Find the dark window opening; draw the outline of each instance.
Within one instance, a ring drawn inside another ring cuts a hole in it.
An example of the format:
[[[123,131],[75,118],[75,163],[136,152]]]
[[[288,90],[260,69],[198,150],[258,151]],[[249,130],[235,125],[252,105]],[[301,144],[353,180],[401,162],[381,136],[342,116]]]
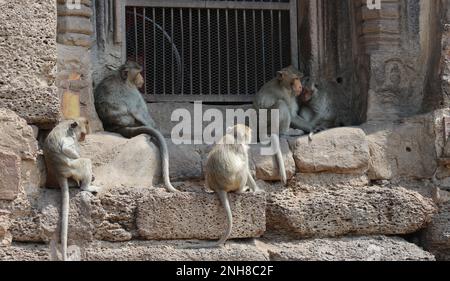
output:
[[[190,101],[201,100],[207,102],[249,102],[264,83],[272,79],[275,75],[276,71],[291,64],[292,60],[291,47],[291,8],[288,0],[278,1],[249,2],[245,1],[192,1],[189,7],[170,6],[171,0],[163,7],[153,7],[150,0],[147,7],[126,6],[126,59],[134,60],[144,66],[145,84],[142,91],[147,101]],[[215,7],[215,4],[234,3],[232,8]],[[204,6],[197,8],[199,2],[205,2]],[[248,4],[263,6],[259,9]],[[278,6],[267,6],[274,3]]]

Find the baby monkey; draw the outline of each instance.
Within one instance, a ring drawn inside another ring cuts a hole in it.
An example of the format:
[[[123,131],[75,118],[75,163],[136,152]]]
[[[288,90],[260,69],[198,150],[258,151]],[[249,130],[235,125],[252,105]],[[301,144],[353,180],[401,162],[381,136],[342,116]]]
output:
[[[227,134],[217,143],[208,156],[205,171],[206,186],[217,193],[221,203],[226,212],[227,222],[226,230],[222,237],[218,241],[211,244],[202,244],[189,248],[208,248],[224,246],[232,231],[233,219],[228,197],[229,192],[243,193],[247,191],[248,184],[252,192],[257,192],[259,191],[255,181],[252,176],[249,167],[249,160],[248,155],[249,145],[251,142],[252,132],[250,128],[240,124],[227,129]]]
[[[92,176],[92,166],[91,159],[81,158],[79,142],[84,141],[89,129],[88,122],[85,118],[75,118],[77,119],[63,121],[52,130],[46,139],[44,145],[44,153],[48,167],[54,171],[61,189],[62,197],[61,239],[63,260],[67,261],[67,247],[68,227],[69,205],[69,179],[75,180],[83,191],[94,192],[98,192],[101,190],[97,187],[91,186]]]

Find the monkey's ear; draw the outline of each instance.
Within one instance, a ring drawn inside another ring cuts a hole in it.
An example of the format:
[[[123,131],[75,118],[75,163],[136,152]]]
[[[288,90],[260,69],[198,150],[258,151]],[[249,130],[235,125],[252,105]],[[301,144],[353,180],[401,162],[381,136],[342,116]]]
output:
[[[79,125],[78,124],[77,122],[73,122],[70,126],[73,130],[75,128]]]
[[[284,71],[278,71],[277,74],[277,79],[279,80],[283,80],[285,78],[286,72]]]

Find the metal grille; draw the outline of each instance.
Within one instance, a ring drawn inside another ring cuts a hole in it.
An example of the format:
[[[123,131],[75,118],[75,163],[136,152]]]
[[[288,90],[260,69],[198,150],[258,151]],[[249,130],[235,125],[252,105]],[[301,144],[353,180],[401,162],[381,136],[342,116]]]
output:
[[[183,1],[126,1],[126,53],[127,59],[135,60],[144,66],[145,84],[142,90],[147,101],[191,101],[198,100],[214,102],[243,102],[250,101],[262,85],[274,77],[276,71],[292,63],[291,22],[292,5],[288,1]]]

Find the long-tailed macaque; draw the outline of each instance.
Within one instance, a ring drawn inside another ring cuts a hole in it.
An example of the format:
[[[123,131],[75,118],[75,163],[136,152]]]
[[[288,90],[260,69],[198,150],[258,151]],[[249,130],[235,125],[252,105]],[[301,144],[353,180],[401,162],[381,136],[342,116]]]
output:
[[[252,192],[258,192],[259,190],[256,183],[251,174],[249,167],[248,151],[252,136],[251,129],[244,125],[239,124],[228,129],[226,135],[219,141],[208,155],[205,171],[206,186],[210,189],[216,192],[226,212],[227,220],[227,225],[225,233],[218,241],[211,244],[203,244],[194,246],[189,248],[206,248],[223,246],[230,236],[232,231],[233,219],[228,197],[229,192],[245,193],[248,186]]]
[[[298,117],[298,106],[296,98],[302,93],[303,89],[301,81],[302,74],[291,66],[277,72],[277,77],[266,83],[257,94],[254,103],[254,107],[257,111],[260,109],[265,109],[269,110],[274,109],[279,109],[279,130],[281,136],[289,134],[290,128],[301,129],[309,132],[309,127]],[[287,183],[287,177],[283,158],[281,153],[279,136],[272,134],[271,139],[275,144],[277,151],[276,157],[279,167],[279,171],[282,182],[285,184]],[[270,131],[270,124],[268,124],[268,131]]]
[[[69,179],[75,180],[83,191],[94,192],[98,192],[101,190],[97,187],[91,186],[92,176],[92,165],[90,159],[80,157],[80,150],[79,141],[84,141],[86,135],[89,129],[87,120],[83,118],[63,121],[52,130],[46,139],[44,145],[44,154],[48,168],[53,170],[56,176],[61,189],[62,197],[61,231],[62,255],[63,260],[67,261],[67,247],[68,227],[69,205]]]
[[[326,89],[318,89],[316,84],[308,77],[306,77],[302,80],[304,87],[304,93],[297,98],[300,106],[299,113],[300,118],[305,123],[312,129],[311,133],[320,131],[334,127],[336,122],[336,114],[330,94]]]
[[[144,81],[141,74],[142,68],[139,64],[130,61],[122,65],[117,72],[106,78],[95,88],[95,107],[106,131],[118,133],[127,138],[131,138],[141,134],[146,134],[157,139],[161,153],[162,169],[162,174],[167,190],[171,192],[177,192],[170,182],[169,173],[169,157],[167,145],[165,139],[159,131],[155,129],[155,123],[149,114],[147,106],[141,94],[138,89],[143,85]]]

